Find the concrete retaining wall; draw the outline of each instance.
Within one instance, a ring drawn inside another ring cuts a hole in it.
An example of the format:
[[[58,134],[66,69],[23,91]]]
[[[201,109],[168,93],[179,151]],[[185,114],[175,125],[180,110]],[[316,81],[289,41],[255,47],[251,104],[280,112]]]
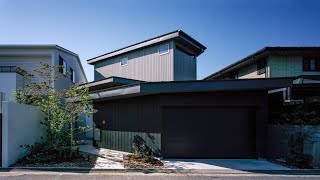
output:
[[[20,147],[20,145],[29,144],[31,145],[40,140],[41,136],[45,135],[44,127],[40,123],[43,119],[43,115],[37,107],[28,105],[20,104],[12,102],[2,102],[3,113],[2,124],[2,167],[7,167],[16,162],[21,158],[27,155],[28,151],[25,149]]]

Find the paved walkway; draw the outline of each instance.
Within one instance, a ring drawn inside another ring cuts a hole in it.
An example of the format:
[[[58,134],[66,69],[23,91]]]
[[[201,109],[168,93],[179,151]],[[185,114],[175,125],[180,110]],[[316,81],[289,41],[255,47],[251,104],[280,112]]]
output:
[[[260,170],[290,170],[289,168],[281,166],[265,160],[249,159],[163,159],[164,166],[166,169],[187,170],[245,170],[249,171]],[[130,153],[119,151],[102,148],[97,148],[90,145],[86,144],[84,145],[74,146],[73,149],[79,148],[80,151],[85,152],[92,154],[98,155],[99,157],[96,162],[95,168],[110,169],[124,169],[123,158],[124,155],[130,154]]]
[[[129,153],[118,151],[102,148],[98,148],[94,147],[91,145],[80,145],[72,147],[75,149],[79,148],[80,151],[92,154],[99,156],[97,159],[96,163],[95,168],[110,169],[124,169],[123,159],[123,155],[129,154]]]
[[[269,170],[290,170],[290,169],[265,160],[249,159],[164,159],[162,161],[167,169],[193,169],[198,170],[202,169],[215,170]]]

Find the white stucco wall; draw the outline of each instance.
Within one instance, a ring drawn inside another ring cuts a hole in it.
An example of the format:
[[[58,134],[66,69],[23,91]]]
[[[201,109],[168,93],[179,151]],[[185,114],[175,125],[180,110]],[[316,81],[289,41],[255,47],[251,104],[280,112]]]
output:
[[[2,128],[2,167],[7,167],[14,163],[27,154],[29,152],[25,149],[20,147],[20,145],[29,144],[31,145],[40,140],[41,136],[45,135],[44,127],[40,123],[43,119],[43,115],[37,107],[21,104],[10,102],[2,102],[3,109]]]
[[[12,97],[13,92],[20,88],[22,88],[23,84],[23,79],[21,75],[13,72],[9,73],[5,73],[1,72],[0,75],[0,92],[4,93],[3,94],[3,97],[2,97],[4,101],[8,101],[14,98]]]

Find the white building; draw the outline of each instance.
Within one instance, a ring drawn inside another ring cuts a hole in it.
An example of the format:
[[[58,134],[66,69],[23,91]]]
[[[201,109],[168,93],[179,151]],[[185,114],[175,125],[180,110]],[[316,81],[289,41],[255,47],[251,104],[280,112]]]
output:
[[[7,102],[12,96],[12,92],[24,86],[24,81],[21,75],[16,72],[16,67],[20,67],[24,69],[29,73],[33,73],[35,69],[39,69],[41,67],[40,62],[48,64],[54,66],[59,65],[63,65],[63,72],[72,72],[54,83],[54,87],[57,89],[62,89],[70,87],[73,83],[86,83],[87,79],[82,66],[78,55],[72,52],[57,45],[0,45],[0,92],[2,92],[2,99]],[[41,81],[41,79],[36,77],[34,81]]]

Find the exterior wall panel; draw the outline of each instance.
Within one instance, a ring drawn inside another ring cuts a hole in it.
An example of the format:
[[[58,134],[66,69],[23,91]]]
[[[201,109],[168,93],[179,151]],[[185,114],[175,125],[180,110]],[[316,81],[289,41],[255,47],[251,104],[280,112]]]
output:
[[[70,72],[70,67],[74,70],[75,74],[75,79],[76,83],[86,83],[87,81],[85,77],[85,75],[81,68],[81,64],[78,63],[78,60],[76,56],[72,55],[69,54],[57,49],[53,50],[53,57],[52,59],[54,67],[59,65],[59,55],[66,61],[67,65],[67,72]],[[55,82],[55,85],[54,85],[56,89],[64,89],[73,85],[74,84],[71,80],[70,74],[69,74]]]
[[[257,70],[257,66],[256,64],[252,64],[250,65],[249,65],[240,69],[239,68],[238,74],[238,78],[241,79],[247,79],[260,78],[264,78],[266,77],[266,73],[261,74],[259,75]]]
[[[177,49],[175,49],[174,52],[174,79],[175,81],[188,80],[195,80],[197,79],[196,68],[196,58],[185,53]]]
[[[121,151],[130,152],[132,151],[133,143],[134,136],[137,135],[144,139],[147,146],[151,147],[153,149],[160,154],[161,148],[161,134],[159,133],[150,133],[136,132],[116,131],[111,131],[106,130],[102,131],[102,140],[97,142],[100,147],[104,147],[110,149],[115,149]]]
[[[114,142],[114,135],[121,139],[121,143],[120,150],[130,147],[132,142],[129,135],[131,133],[162,134],[163,116],[164,108],[168,107],[183,106],[196,106],[200,107],[207,106],[216,106],[251,107],[256,109],[256,134],[257,132],[256,148],[260,156],[264,156],[266,132],[265,125],[268,119],[267,100],[267,95],[263,92],[243,92],[226,92],[188,93],[153,95],[122,99],[96,102],[94,104],[94,108],[98,110],[98,112],[94,114],[94,121],[97,128],[102,129],[102,135],[100,145],[103,147],[112,147],[117,148]],[[193,125],[197,125],[196,119]],[[125,132],[123,134],[114,132]],[[112,133],[107,136],[106,133]]]
[[[170,81],[174,80],[173,73],[173,42],[168,42],[168,43],[164,43],[132,52],[111,58],[107,60],[98,62],[94,64],[95,74],[95,80],[100,80],[111,76],[115,76],[145,81]],[[159,46],[164,45],[169,43],[169,49],[169,53],[162,55],[158,55],[158,50]],[[122,66],[121,67],[120,60],[128,56],[128,65]]]
[[[303,57],[301,56],[270,56],[269,60],[268,58],[268,63],[270,67],[270,77],[293,77],[303,75],[320,75],[320,72],[304,71],[303,70]]]
[[[35,74],[33,70],[41,68],[40,62],[52,65],[51,60],[51,56],[49,55],[42,55],[40,56],[17,56],[13,57],[7,56],[1,56],[0,59],[0,66],[16,66],[25,69],[28,73]],[[40,76],[35,76],[34,81],[35,82],[41,82],[44,80],[39,77]]]

